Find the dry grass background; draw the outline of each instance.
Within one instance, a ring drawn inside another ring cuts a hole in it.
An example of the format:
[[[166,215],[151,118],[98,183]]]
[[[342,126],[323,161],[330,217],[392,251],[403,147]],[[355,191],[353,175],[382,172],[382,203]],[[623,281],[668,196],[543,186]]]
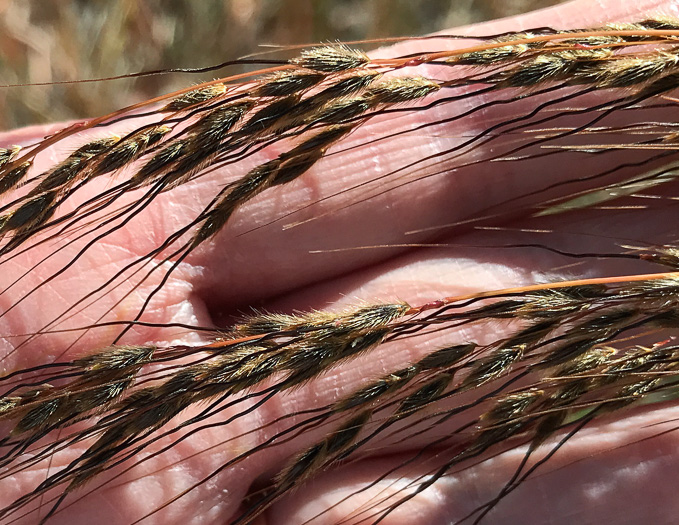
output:
[[[557,3],[561,0],[0,0],[0,84],[14,84],[57,81],[118,75],[138,71],[177,67],[199,67],[215,64],[257,51],[260,44],[284,45],[334,40],[350,40],[424,34],[432,31],[514,14]],[[87,84],[0,88],[0,129],[8,129],[29,124],[93,116],[199,80],[197,76],[174,74]]]

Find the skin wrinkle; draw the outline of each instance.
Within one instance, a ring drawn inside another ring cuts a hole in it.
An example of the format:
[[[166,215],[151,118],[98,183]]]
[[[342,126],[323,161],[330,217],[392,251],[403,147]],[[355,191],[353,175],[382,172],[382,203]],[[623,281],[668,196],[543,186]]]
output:
[[[227,314],[248,304],[260,301],[275,309],[289,310],[301,305],[306,309],[310,306],[325,306],[331,301],[336,301],[335,307],[345,303],[353,303],[358,298],[371,299],[375,297],[385,298],[386,283],[413,282],[411,287],[395,286],[399,293],[398,299],[420,298],[430,294],[434,297],[465,290],[457,279],[449,279],[447,284],[436,280],[421,280],[419,271],[415,273],[419,261],[432,261],[432,271],[442,276],[460,273],[471,258],[464,251],[474,252],[472,247],[441,251],[440,257],[434,250],[411,251],[392,259],[392,252],[375,254],[365,254],[357,258],[350,252],[340,256],[330,272],[323,273],[325,266],[336,258],[332,255],[315,258],[311,256],[305,257],[293,281],[276,285],[265,291],[251,289],[257,283],[267,282],[271,275],[256,269],[220,267],[221,263],[236,252],[237,262],[241,264],[248,260],[247,253],[256,253],[260,249],[268,249],[262,256],[264,263],[280,262],[277,270],[294,268],[294,258],[281,262],[276,260],[275,251],[301,237],[309,236],[298,250],[297,256],[309,247],[323,245],[324,238],[329,238],[334,248],[372,242],[372,236],[357,239],[347,234],[335,236],[334,231],[326,232],[321,225],[313,224],[296,237],[294,233],[275,247],[267,246],[271,239],[264,235],[245,235],[234,243],[235,247],[230,247],[235,235],[251,226],[253,222],[265,221],[269,217],[275,216],[281,204],[281,197],[264,195],[255,202],[239,211],[239,218],[217,240],[212,247],[201,251],[192,259],[189,267],[177,272],[179,284],[188,284],[187,298],[194,291],[193,287],[200,289],[218,289],[228,296],[223,302]],[[311,443],[316,436],[312,433],[293,446],[270,450],[220,476],[213,487],[193,494],[171,511],[172,522],[223,522],[235,510],[248,485],[260,476],[269,475],[281,465],[284,458],[307,443]],[[269,403],[252,418],[238,421],[228,428],[235,433],[274,419],[280,414],[284,414],[311,404],[316,405],[336,398],[339,391],[350,392],[361,379],[375,377],[384,371],[404,361],[404,356],[415,357],[417,353],[431,350],[430,343],[411,349],[408,344],[400,345],[398,350],[390,349],[389,355],[377,359],[373,357],[350,363],[331,372],[316,383],[304,387],[284,398]],[[521,256],[512,259],[507,272],[498,272],[492,256],[477,255],[478,284],[472,286],[496,288],[529,282],[542,272],[547,271],[557,265],[557,259],[566,265],[569,261],[548,256],[535,258],[531,255],[524,256],[525,260],[519,263]],[[171,490],[163,482],[167,475],[175,483],[170,486],[181,491],[181,479],[171,477],[177,474],[174,468],[158,474],[147,483],[155,482],[147,498],[140,498],[136,490],[141,482],[115,488],[104,493],[106,502],[119,501],[124,503],[111,506],[121,508],[120,523],[123,524],[139,516],[139,509],[157,504],[170,495]],[[201,455],[197,461],[190,463],[192,470],[186,481],[199,479],[229,457],[233,450],[246,449],[263,437],[275,433],[272,428],[247,439],[238,446],[229,445],[217,453]],[[272,523],[295,514],[297,507],[312,499],[306,488],[293,494],[290,501],[281,503],[269,511],[266,519]],[[345,167],[338,167],[342,159],[338,156],[337,164],[330,164],[327,172],[309,176],[290,191],[291,201],[298,192],[304,193],[306,185],[314,185],[313,199],[321,182],[333,178],[333,169],[342,174]],[[207,441],[218,441],[223,438],[224,429],[218,429],[213,433],[205,433],[207,438],[193,440],[180,446],[166,462],[175,457],[186,456],[205,447]],[[98,501],[103,496],[97,495],[91,502],[75,506],[71,512],[84,522],[100,511]],[[189,189],[186,195],[179,191],[179,197],[166,196],[166,202],[176,198],[180,200],[177,213],[181,214],[188,210],[187,215],[199,208],[195,197],[188,197]],[[493,235],[474,232],[462,236],[452,235],[449,240],[456,243],[472,245],[486,238],[492,239]],[[163,238],[163,230],[174,226],[161,218],[150,222],[151,244]],[[506,460],[505,470],[497,477],[496,490],[510,476],[518,458],[510,454]],[[344,490],[343,479],[334,472],[326,475],[329,493]],[[402,240],[403,224],[413,224],[408,216],[404,216],[401,222],[388,224],[390,230],[396,233],[395,238]],[[143,340],[153,334],[152,330],[134,330],[128,337],[132,340]],[[427,215],[422,214],[417,219],[424,224],[436,224],[441,217],[436,214]],[[220,508],[222,515],[212,515],[207,521],[199,521],[198,513]],[[393,201],[409,197],[409,188],[402,192],[385,198],[393,207]],[[340,179],[325,185],[322,192],[331,191],[335,187],[341,187],[347,181]],[[521,17],[520,23],[529,26],[545,18],[535,17]],[[340,276],[330,283],[303,289],[307,285],[312,285],[331,277]],[[217,259],[217,265],[204,262],[215,256],[214,251],[226,252]],[[586,21],[575,23],[564,14],[563,25],[586,25]],[[634,214],[623,214],[631,218],[626,222],[642,228]],[[67,517],[65,513],[55,518],[54,523],[66,522]],[[148,311],[150,318],[163,317],[152,308]],[[369,214],[366,208],[378,205],[371,203],[360,209],[361,214]],[[269,301],[269,296],[286,292],[285,296]],[[339,226],[344,229],[350,221],[344,221],[340,214]],[[160,515],[148,521],[162,523],[164,518]],[[208,268],[205,273],[192,271],[198,266]],[[317,229],[322,232],[323,239],[309,232]],[[570,270],[568,275],[577,275],[581,269]],[[440,503],[448,503],[448,497],[441,495]],[[647,2],[649,10],[660,2]],[[517,235],[516,241],[524,242],[525,236]],[[436,197],[433,191],[424,198]],[[183,270],[191,274],[185,277],[181,276]],[[401,158],[396,157],[396,164],[404,162]],[[199,192],[205,191],[201,180]],[[366,224],[372,224],[371,217],[367,217]],[[446,269],[445,264],[450,264],[454,270]],[[223,490],[228,490],[228,497],[221,494]],[[495,493],[487,488],[490,498]],[[320,480],[311,487],[324,484]],[[226,289],[231,282],[235,289]],[[158,297],[158,303],[168,300]],[[471,470],[468,475],[472,478],[475,471]],[[278,234],[279,230],[274,227],[270,229]],[[162,461],[153,468],[161,468]],[[443,214],[444,219],[449,219],[449,214]],[[178,304],[182,299],[167,304]],[[353,271],[364,266],[368,269]],[[364,165],[360,162],[350,167]],[[381,151],[377,145],[373,151]],[[620,231],[626,231],[622,223]],[[385,275],[384,280],[380,280],[380,275]],[[530,495],[528,487],[524,493]],[[573,8],[565,5],[564,10]],[[367,154],[363,162],[371,156]],[[662,221],[669,226],[670,221]],[[351,486],[350,478],[346,485]],[[549,16],[543,12],[542,17]],[[348,278],[347,273],[354,274]]]

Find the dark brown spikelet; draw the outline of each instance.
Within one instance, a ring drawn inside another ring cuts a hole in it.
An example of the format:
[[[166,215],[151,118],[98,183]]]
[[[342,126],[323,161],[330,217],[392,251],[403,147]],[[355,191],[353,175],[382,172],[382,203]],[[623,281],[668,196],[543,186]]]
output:
[[[644,20],[638,23],[638,25],[646,29],[655,30],[675,30],[679,29],[679,21],[675,18],[668,16],[657,16],[659,17]]]
[[[37,401],[33,404],[37,405],[28,411],[18,422],[12,430],[12,435],[20,435],[31,431],[35,429],[44,427],[48,425],[57,411],[63,403],[63,398],[58,397],[44,401]]]
[[[249,117],[238,132],[238,136],[244,138],[251,138],[258,135],[266,133],[281,133],[291,126],[294,126],[297,122],[289,120],[292,110],[296,107],[300,99],[298,94],[276,100],[256,111]]]
[[[318,468],[322,466],[327,457],[325,449],[325,442],[316,445],[306,450],[300,455],[295,460],[290,466],[279,474],[276,481],[276,488],[280,493],[291,489],[305,480]]]
[[[74,380],[62,386],[56,387],[44,385],[37,389],[28,391],[8,399],[14,407],[5,411],[4,418],[19,419],[13,430],[14,435],[60,426],[70,425],[96,412],[103,411],[116,400],[133,384],[136,375],[143,365],[149,363],[155,349],[152,345],[151,346],[111,347],[72,362],[71,366],[78,374]]]
[[[140,168],[130,179],[133,186],[148,184],[161,175],[178,159],[182,157],[189,149],[189,140],[186,138],[170,140],[156,153],[147,161]]]
[[[160,109],[161,112],[180,111],[184,110],[198,104],[206,102],[225,94],[227,90],[226,84],[221,83],[217,83],[190,91],[174,99]]]
[[[258,86],[253,90],[252,95],[259,97],[283,97],[295,94],[313,87],[325,79],[325,75],[321,72],[300,70],[291,72],[285,71],[279,72],[267,77],[261,79]]]
[[[328,101],[339,98],[353,95],[358,93],[366,88],[382,75],[379,71],[368,69],[359,69],[359,70],[348,72],[342,77],[329,84],[325,84],[322,90],[312,96],[315,101]]]
[[[225,225],[235,210],[240,206],[268,187],[280,163],[279,159],[275,159],[251,170],[244,178],[237,182],[233,186],[220,201],[215,204],[194,236],[192,243],[196,246],[218,233]]]
[[[369,350],[382,342],[391,331],[391,323],[406,313],[410,307],[404,304],[395,303],[365,306],[350,312],[337,314],[323,313],[312,313],[305,316],[275,315],[258,316],[236,327],[236,334],[258,334],[265,330],[271,330],[283,334],[294,332],[301,334],[298,338],[286,343],[283,359],[280,363],[280,369],[287,371],[286,376],[280,387],[284,389],[295,387],[317,376],[329,368]]]
[[[447,346],[437,350],[427,355],[417,362],[416,366],[422,370],[433,370],[442,368],[445,369],[455,365],[464,358],[470,355],[478,346],[474,343],[466,343],[457,345]]]
[[[607,347],[595,347],[585,352],[573,360],[561,366],[554,371],[553,376],[558,378],[561,377],[569,377],[584,374],[601,366],[610,360],[616,353],[615,349]]]
[[[448,373],[440,373],[433,379],[424,384],[414,392],[406,396],[400,404],[392,419],[400,419],[409,415],[414,412],[418,411],[437,400],[443,394],[453,381],[454,374]]]
[[[147,149],[161,141],[172,129],[169,125],[161,125],[145,129],[140,132],[134,133],[122,140],[114,146],[98,160],[89,177],[94,177],[106,174],[120,169],[126,166],[144,154]]]
[[[340,124],[361,115],[371,109],[372,100],[361,97],[340,99],[329,103],[322,108],[317,112],[309,117],[309,123],[318,124]]]
[[[611,395],[610,399],[607,399],[601,412],[613,412],[618,411],[642,400],[660,384],[660,379],[643,379],[630,384],[623,387]]]
[[[21,150],[21,146],[16,145],[9,148],[0,148],[0,169],[9,162],[13,160]]]
[[[317,162],[324,156],[326,149],[339,140],[353,129],[354,125],[336,125],[329,127],[299,144],[288,152],[284,153],[279,156],[280,163],[271,181],[271,186],[286,184],[294,180],[308,171]]]
[[[347,314],[340,315],[333,323],[335,326],[344,330],[359,330],[383,327],[395,320],[400,318],[406,314],[410,307],[407,303],[402,302],[400,303],[388,303],[359,307],[354,311]]]
[[[193,126],[188,138],[188,151],[178,162],[179,167],[183,163],[187,163],[186,170],[196,162],[198,158],[204,158],[218,150],[230,133],[234,126],[242,119],[245,114],[255,104],[249,99],[237,103],[220,106],[201,117],[199,121]],[[181,170],[182,166],[177,168]]]
[[[285,380],[285,388],[295,387],[316,377],[330,368],[335,366],[348,359],[364,353],[380,344],[390,332],[389,328],[375,328],[363,331],[339,331],[335,334],[332,330],[322,331],[311,336],[298,343],[292,345],[284,366],[290,372]]]
[[[80,358],[74,361],[74,366],[84,369],[87,374],[102,373],[106,373],[118,370],[126,370],[130,367],[136,367],[149,362],[158,347],[151,345],[143,346],[113,346],[99,351],[94,354]]]
[[[240,348],[236,351],[212,360],[202,371],[201,384],[195,395],[196,400],[207,398],[225,393],[234,394],[255,386],[270,378],[282,369],[287,358],[285,349],[279,348],[253,345],[249,345]]]
[[[509,372],[511,368],[523,355],[525,348],[521,345],[515,347],[503,348],[493,351],[489,355],[482,357],[474,363],[467,377],[465,377],[460,386],[461,389],[475,388],[495,379]]]
[[[315,117],[323,107],[337,101],[342,98],[357,94],[368,86],[377,78],[382,74],[374,70],[366,69],[349,71],[345,76],[339,79],[323,84],[323,88],[300,101],[296,106],[291,109],[288,117],[290,121],[295,122],[313,124],[315,121]]]
[[[31,195],[39,195],[40,193],[60,190],[64,190],[74,182],[84,175],[84,171],[90,166],[90,161],[95,157],[109,150],[120,141],[120,137],[114,136],[95,140],[84,145],[79,148],[62,162],[54,168],[42,176],[41,182],[31,191]]]
[[[451,57],[446,60],[449,63],[464,65],[468,65],[485,66],[508,61],[518,58],[527,53],[537,46],[528,44],[513,44],[510,45],[465,53]],[[501,40],[497,40],[497,42],[504,40],[517,40],[525,38],[530,38],[532,35],[528,33],[514,33]]]
[[[12,212],[0,218],[0,233],[4,233],[10,231],[16,231],[24,233],[29,232],[47,221],[56,211],[55,204],[57,200],[58,196],[57,192],[45,192],[27,201]]]
[[[186,139],[186,147],[182,149],[181,156],[171,164],[171,171],[164,179],[165,184],[182,184],[203,167],[207,166],[214,161],[214,157],[224,145],[231,136],[231,132],[234,126],[239,122],[254,103],[250,98],[231,104],[222,105],[202,116],[194,126]]]
[[[486,412],[480,417],[484,425],[491,426],[510,421],[510,420],[524,416],[530,407],[543,399],[545,392],[539,389],[531,388],[529,390],[503,396],[495,401],[491,409]]]
[[[319,160],[323,157],[323,150],[317,150],[281,161],[281,162],[270,183],[273,186],[290,183],[305,173]]]
[[[539,55],[495,76],[493,80],[499,82],[502,87],[531,87],[544,83],[567,79],[571,81],[575,78],[585,78],[587,71],[597,69],[597,62],[602,52],[593,53],[588,51],[546,53]],[[581,71],[580,76],[576,74]]]
[[[291,63],[298,65],[305,68],[326,73],[336,73],[360,67],[368,63],[370,59],[362,52],[340,44],[335,45],[330,45],[304,50],[299,57],[291,60]]]
[[[636,57],[621,56],[596,64],[591,64],[579,71],[569,83],[595,84],[598,88],[622,88],[635,86],[647,82],[664,74],[675,70],[679,64],[679,57],[675,51],[664,51]]]
[[[255,105],[255,101],[251,99],[244,99],[233,103],[223,104],[209,111],[203,115],[192,128],[191,136],[194,142],[200,147],[206,147],[224,140],[235,124]]]
[[[343,138],[355,128],[350,124],[338,125],[329,126],[321,131],[307,138],[287,152],[280,155],[282,161],[295,158],[301,155],[306,155],[315,151],[324,151],[333,144]]]
[[[333,410],[339,413],[356,408],[363,405],[376,403],[392,393],[396,392],[406,386],[420,371],[417,366],[411,366],[388,374],[351,394],[335,403]]]
[[[441,86],[435,81],[422,77],[394,77],[369,86],[366,90],[364,96],[377,104],[396,104],[415,100],[426,96],[439,90]]]
[[[352,311],[344,313],[314,312],[300,315],[272,314],[264,314],[256,316],[234,327],[235,333],[240,336],[264,335],[273,332],[289,332],[298,331],[309,332],[330,327],[338,331],[349,331],[362,330],[386,326],[390,323],[406,314],[410,307],[405,303],[384,303],[386,304],[369,305],[356,308]]]
[[[276,478],[276,488],[280,491],[287,490],[301,483],[322,468],[326,467],[334,457],[355,442],[361,430],[370,419],[370,411],[365,411],[349,419],[339,428],[322,441],[310,447],[293,459],[288,466],[281,471]]]
[[[198,245],[222,229],[234,211],[256,195],[270,187],[288,183],[305,173],[323,156],[328,147],[352,130],[354,126],[331,126],[306,140],[286,153],[281,154],[280,157],[255,168],[240,181],[234,184],[226,194],[209,212],[201,227],[194,237],[193,244]]]
[[[0,176],[0,195],[17,188],[24,179],[29,170],[32,165],[32,161],[27,161],[8,171]]]
[[[351,418],[343,424],[340,428],[333,432],[325,441],[325,447],[328,455],[334,455],[342,451],[355,442],[359,434],[370,419],[370,411],[364,411]]]
[[[468,457],[473,457],[487,450],[492,446],[508,440],[524,430],[530,423],[520,418],[514,418],[502,423],[482,429],[473,443],[461,454],[457,458],[458,462]]]

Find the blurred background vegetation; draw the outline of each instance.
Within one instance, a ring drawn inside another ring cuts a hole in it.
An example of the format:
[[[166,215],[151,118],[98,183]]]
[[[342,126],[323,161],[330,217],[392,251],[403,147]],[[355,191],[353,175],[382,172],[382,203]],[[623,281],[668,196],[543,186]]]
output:
[[[118,75],[132,72],[177,67],[200,67],[215,64],[257,51],[260,44],[286,45],[334,40],[350,40],[417,35],[465,24],[511,15],[554,4],[562,0],[0,0],[0,84],[38,83]],[[94,116],[155,95],[200,81],[196,75],[173,74],[104,82],[61,85],[0,88],[0,129],[5,130],[29,124]],[[214,78],[214,74],[201,77]]]

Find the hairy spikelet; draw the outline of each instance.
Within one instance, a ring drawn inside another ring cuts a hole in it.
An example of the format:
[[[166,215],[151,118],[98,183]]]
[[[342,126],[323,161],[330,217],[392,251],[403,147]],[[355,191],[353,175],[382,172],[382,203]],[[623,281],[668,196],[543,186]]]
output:
[[[368,63],[369,59],[364,53],[339,44],[319,47],[303,51],[301,55],[297,58],[292,60],[292,63],[311,70],[327,73],[336,73],[360,67]]]
[[[212,100],[225,94],[227,90],[226,85],[221,83],[217,83],[206,87],[193,90],[183,94],[174,99],[163,107],[160,111],[165,112],[172,112],[185,110],[199,104]]]

